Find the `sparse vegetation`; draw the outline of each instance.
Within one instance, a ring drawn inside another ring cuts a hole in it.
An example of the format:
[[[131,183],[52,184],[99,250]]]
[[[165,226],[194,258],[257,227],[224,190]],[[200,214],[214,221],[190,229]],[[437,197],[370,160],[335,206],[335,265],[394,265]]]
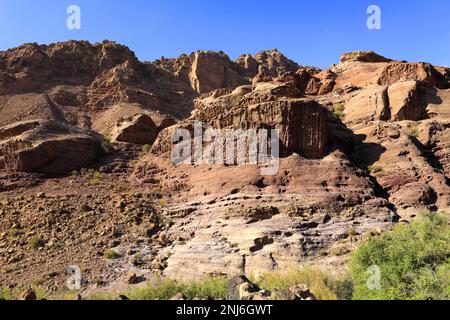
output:
[[[368,167],[368,171],[372,174],[375,174],[383,172],[383,168],[381,166],[377,164],[374,164]]]
[[[138,266],[143,264],[142,258],[143,260],[143,254],[139,252],[137,253],[132,257],[131,262],[134,266]]]
[[[397,225],[393,231],[385,233],[379,237],[371,238],[354,253],[350,265],[352,279],[355,285],[354,299],[393,300],[424,300],[428,299],[439,300],[450,300],[450,227],[446,218],[442,215],[434,213],[426,212],[421,218],[409,225]],[[369,270],[372,266],[377,266],[381,272],[379,288],[370,289],[367,283],[373,275]]]
[[[112,154],[115,150],[114,146],[111,144],[109,140],[105,138],[102,142],[101,145],[102,149],[105,153],[106,154]]]
[[[267,290],[278,290],[282,292],[288,290],[293,286],[300,284],[306,284],[319,300],[328,300],[347,299],[349,294],[344,289],[344,281],[347,281],[347,278],[340,278],[328,274],[316,267],[308,266],[308,267],[292,269],[288,271],[263,274],[261,278],[256,282],[260,287]],[[286,297],[281,294],[277,299],[286,299]]]
[[[153,187],[150,191],[150,193],[154,196],[158,198],[161,198],[163,195],[162,189],[159,187]]]
[[[90,185],[95,186],[101,185],[102,184],[102,180],[98,178],[92,178],[90,181]]]
[[[413,128],[410,133],[410,136],[414,138],[418,138],[419,136],[419,132],[417,128]]]
[[[157,279],[143,288],[135,288],[124,294],[132,300],[146,300],[165,299],[169,299],[179,293],[184,294],[189,299],[197,298],[204,299],[209,298],[220,299],[224,299],[227,297],[228,287],[228,279],[221,277],[216,277],[200,281],[194,281],[186,283],[177,282],[170,279]]]
[[[44,246],[45,244],[45,240],[38,236],[33,236],[29,238],[28,238],[27,242],[29,247],[36,250]]]
[[[9,237],[13,238],[18,236],[19,235],[23,233],[20,229],[16,228],[12,228],[8,230],[8,233]]]
[[[334,116],[340,119],[342,119],[344,116],[345,109],[345,105],[340,103],[333,106],[333,112]]]
[[[146,144],[145,146],[144,144],[142,151],[147,154],[148,153],[151,151],[152,146],[148,144]]]
[[[119,254],[116,250],[112,249],[109,249],[104,252],[104,258],[108,260],[112,260],[117,259],[121,256]]]
[[[238,105],[244,98],[243,96],[237,95],[232,97],[232,102],[231,100],[232,105]]]

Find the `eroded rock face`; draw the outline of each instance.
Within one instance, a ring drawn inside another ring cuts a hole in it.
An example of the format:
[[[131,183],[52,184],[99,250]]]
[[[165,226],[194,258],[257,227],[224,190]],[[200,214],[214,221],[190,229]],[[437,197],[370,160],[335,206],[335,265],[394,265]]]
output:
[[[0,168],[12,171],[33,172],[37,172],[51,174],[64,174],[90,165],[96,161],[102,153],[101,140],[96,136],[72,127],[68,126],[56,121],[47,121],[38,120],[34,121],[22,122],[0,128]]]
[[[293,72],[297,71],[300,67],[299,65],[286,57],[280,52],[276,49],[271,50],[258,52],[254,57],[258,63],[260,68],[259,72],[273,77],[280,76],[287,72]]]
[[[80,118],[92,115],[88,114],[81,115],[81,109],[95,111],[107,109],[119,103],[140,103],[143,107],[156,111],[161,111],[175,118],[186,117],[192,109],[192,101],[197,94],[192,90],[189,84],[179,80],[172,74],[160,68],[154,64],[146,64],[139,62],[133,52],[126,47],[109,41],[93,44],[83,41],[71,41],[47,45],[28,44],[0,53],[0,99],[14,94],[16,101],[10,101],[11,107],[20,109],[24,104],[29,104],[25,100],[27,95],[37,92],[47,93],[52,103],[71,119],[71,124],[78,125],[82,122]],[[18,119],[9,118],[5,119],[9,123],[15,121],[32,120],[40,117],[23,116]],[[24,101],[20,101],[22,94]]]
[[[398,62],[394,62],[386,65],[381,71],[378,77],[378,85],[390,85],[402,81],[410,81],[414,80],[418,81],[422,81],[438,88],[443,89],[447,88],[448,84],[444,76],[437,71],[430,63],[416,63]]]
[[[218,96],[216,99],[214,94],[201,100],[196,101],[197,108],[190,119],[186,122],[180,124],[180,127],[193,127],[188,124],[198,120],[217,129],[253,129],[274,128],[279,130],[282,154],[288,154],[297,153],[306,158],[318,158],[324,155],[328,143],[327,110],[312,100],[300,98],[300,94],[295,87],[290,84],[270,83],[261,83],[255,87],[252,92],[241,95],[244,91],[239,90],[229,94]],[[176,128],[172,128],[162,134],[154,147],[154,152],[168,151],[172,148],[171,133]]]
[[[122,142],[136,144],[147,145],[152,145],[155,140],[159,132],[157,127],[154,123],[152,119],[148,116],[144,114],[140,114],[128,119],[124,119],[112,130],[111,134],[111,138],[113,142]]]
[[[195,52],[192,57],[192,64],[189,76],[189,80],[193,89],[199,94],[206,93],[219,88],[232,88],[249,83],[242,76],[239,71],[226,55],[208,52]]]
[[[222,52],[204,51],[198,51],[188,55],[183,55],[176,59],[159,59],[155,63],[165,69],[173,73],[176,77],[189,84],[192,89],[199,94],[203,94],[218,89],[224,88],[233,89],[241,85],[248,84],[249,82],[244,73],[244,69],[237,64],[231,61],[228,56]]]

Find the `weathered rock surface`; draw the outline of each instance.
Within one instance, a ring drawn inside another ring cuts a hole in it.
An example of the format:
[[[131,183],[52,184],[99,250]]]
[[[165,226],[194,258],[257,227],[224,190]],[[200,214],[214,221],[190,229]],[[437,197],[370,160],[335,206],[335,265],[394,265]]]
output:
[[[12,171],[37,172],[52,174],[62,174],[88,166],[96,161],[102,153],[101,141],[97,136],[72,127],[68,126],[56,121],[44,121],[36,120],[16,123],[12,125],[0,128],[0,168]]]
[[[124,119],[112,130],[111,135],[111,140],[114,142],[122,142],[145,145],[146,144],[152,145],[156,139],[159,132],[157,127],[154,123],[152,119],[148,116],[144,114],[140,114],[130,118]]]
[[[350,62],[366,62],[370,63],[383,62],[391,62],[392,60],[379,55],[372,51],[353,51],[355,52],[346,53],[342,55],[340,61],[341,63]]]
[[[219,129],[254,129],[273,128],[278,129],[281,145],[281,153],[286,154],[291,154],[295,152],[307,158],[317,158],[324,155],[328,142],[328,129],[327,124],[328,110],[310,99],[300,99],[301,95],[295,87],[289,84],[279,83],[262,83],[256,85],[252,92],[242,95],[237,91],[217,97],[211,96],[196,101],[197,108],[190,119],[179,124],[180,127],[192,127],[192,122],[199,121]],[[172,132],[176,128],[172,127],[162,133],[153,148],[155,152],[168,152],[172,147]]]
[[[162,58],[155,63],[168,71],[173,73],[176,77],[189,84],[196,93],[201,94],[209,92],[217,89],[224,88],[234,89],[235,87],[249,83],[245,76],[241,67],[237,64],[231,61],[228,56],[222,52],[202,51],[198,51],[188,55],[183,55],[176,59],[170,59]]]

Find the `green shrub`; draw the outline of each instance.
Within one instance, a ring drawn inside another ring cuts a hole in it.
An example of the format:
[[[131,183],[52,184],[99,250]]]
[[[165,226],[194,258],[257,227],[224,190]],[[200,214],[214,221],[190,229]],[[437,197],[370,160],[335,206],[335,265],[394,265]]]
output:
[[[102,184],[104,182],[99,178],[96,177],[91,179],[90,180],[89,182],[91,186],[98,186]]]
[[[419,219],[409,225],[398,225],[393,231],[385,233],[377,238],[371,238],[353,254],[350,264],[351,275],[355,288],[353,299],[374,300],[401,300],[450,299],[450,229],[447,219],[442,215],[427,212]],[[368,285],[374,274],[369,271],[372,266],[379,268],[380,274],[379,282],[380,286],[376,288]]]
[[[344,116],[345,109],[345,105],[339,103],[339,104],[334,105],[333,110],[333,112],[334,116],[340,119],[342,119]]]
[[[101,144],[102,150],[103,150],[105,154],[112,154],[115,150],[114,146],[105,138],[102,142]]]
[[[31,236],[27,241],[29,247],[36,250],[44,246],[45,245],[45,241],[41,238],[38,236]]]
[[[419,136],[419,132],[417,128],[415,128],[411,130],[410,136],[414,138],[418,138]]]
[[[370,166],[369,165],[368,169],[371,174],[375,174],[378,173],[383,172],[383,170],[381,166],[376,164],[374,164]]]
[[[108,260],[112,260],[117,259],[121,256],[119,254],[116,250],[112,249],[109,249],[104,252],[104,258]]]

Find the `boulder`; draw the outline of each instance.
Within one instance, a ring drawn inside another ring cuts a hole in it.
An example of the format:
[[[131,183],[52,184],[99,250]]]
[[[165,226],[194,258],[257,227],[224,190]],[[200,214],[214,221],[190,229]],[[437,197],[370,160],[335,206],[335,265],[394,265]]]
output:
[[[420,94],[420,87],[418,81],[406,81],[402,82],[398,82],[389,86],[388,90],[388,94],[391,117],[392,120],[397,121],[409,120],[414,121],[418,121],[424,119],[426,116],[426,106],[421,99]]]
[[[397,62],[392,62],[383,67],[378,73],[377,83],[380,85],[391,85],[398,82],[409,81],[422,81],[432,86],[442,89],[448,88],[447,81],[444,76],[440,73],[429,63],[419,63]]]
[[[365,123],[376,120],[386,120],[390,118],[390,113],[388,96],[387,92],[388,86],[374,86],[362,90],[356,94],[345,103],[344,116],[345,116],[344,120],[346,124],[351,125]]]
[[[293,300],[318,300],[316,297],[305,284],[301,284],[300,285],[294,286],[289,289],[293,297]]]
[[[18,300],[27,301],[32,301],[37,300],[37,296],[34,290],[30,288],[31,289],[25,290],[27,291],[22,292],[18,298]]]
[[[247,277],[242,275],[232,277],[229,281],[228,290],[228,300],[239,300],[248,299],[252,293],[255,293],[260,291],[259,287],[252,283],[250,281]]]
[[[187,298],[183,293],[179,293],[177,294],[170,299],[170,300],[175,301],[183,301],[187,300]]]
[[[89,166],[103,154],[102,143],[101,139],[95,134],[84,131],[64,124],[56,121],[34,120],[14,124],[0,128],[0,168],[12,171],[31,172],[36,172],[50,174],[65,174],[78,169]]]
[[[111,133],[111,141],[145,145],[146,144],[152,145],[157,137],[159,131],[152,119],[147,115],[143,114],[139,114],[132,117],[125,119],[118,123]]]

